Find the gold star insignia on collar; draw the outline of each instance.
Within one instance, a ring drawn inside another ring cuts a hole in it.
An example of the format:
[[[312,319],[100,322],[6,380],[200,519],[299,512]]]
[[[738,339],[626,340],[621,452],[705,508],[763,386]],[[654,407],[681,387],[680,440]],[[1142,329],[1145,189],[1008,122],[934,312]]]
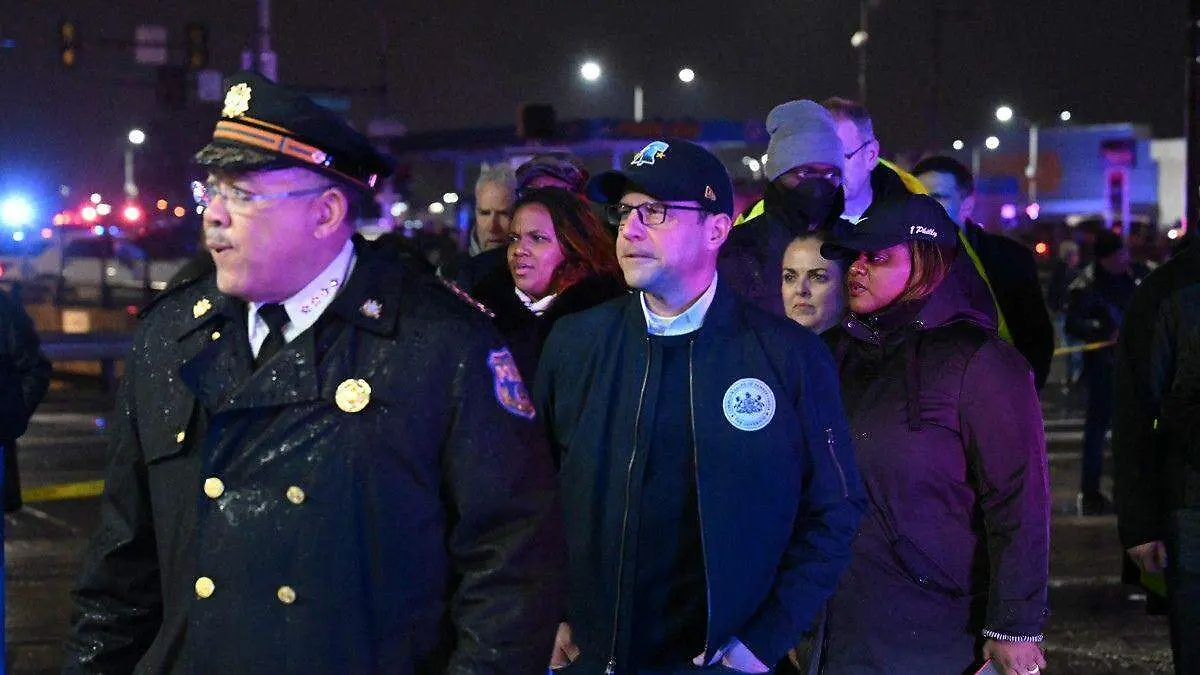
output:
[[[382,311],[382,306],[380,302],[374,299],[369,299],[364,302],[360,308],[360,311],[363,315],[372,319],[379,319]]]
[[[249,110],[252,91],[251,87],[245,83],[240,83],[230,88],[225,97],[222,113],[223,117],[233,118],[242,116]]]
[[[212,302],[206,297],[204,297],[197,301],[192,308],[194,318],[199,318],[209,312],[213,306]]]

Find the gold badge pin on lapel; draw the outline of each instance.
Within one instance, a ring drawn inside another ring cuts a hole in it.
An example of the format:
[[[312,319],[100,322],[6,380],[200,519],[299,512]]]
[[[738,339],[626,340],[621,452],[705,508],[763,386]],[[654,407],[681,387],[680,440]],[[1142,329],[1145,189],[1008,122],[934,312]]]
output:
[[[194,318],[199,318],[204,315],[212,309],[213,305],[209,299],[205,297],[196,302],[193,307],[193,314]]]
[[[370,401],[372,388],[364,379],[347,379],[338,386],[335,395],[335,401],[339,409],[348,413],[357,413],[366,408]]]
[[[364,302],[360,308],[360,311],[363,315],[372,319],[379,319],[382,311],[382,306],[380,302],[374,299],[369,299]]]

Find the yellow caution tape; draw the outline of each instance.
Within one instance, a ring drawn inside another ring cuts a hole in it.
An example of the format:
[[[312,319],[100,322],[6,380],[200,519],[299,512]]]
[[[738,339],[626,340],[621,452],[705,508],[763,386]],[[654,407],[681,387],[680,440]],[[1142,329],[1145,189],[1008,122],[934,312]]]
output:
[[[1066,347],[1061,347],[1054,350],[1053,355],[1058,356],[1074,353],[1098,350],[1115,345],[1116,341],[1106,341]]]
[[[27,488],[21,491],[23,502],[30,503],[76,499],[99,496],[103,492],[104,480],[92,480]]]

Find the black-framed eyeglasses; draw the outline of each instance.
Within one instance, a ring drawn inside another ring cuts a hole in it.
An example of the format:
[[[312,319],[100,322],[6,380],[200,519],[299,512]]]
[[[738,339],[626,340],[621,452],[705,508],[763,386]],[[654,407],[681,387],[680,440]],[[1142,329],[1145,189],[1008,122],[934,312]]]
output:
[[[844,154],[845,160],[850,160],[851,159],[876,139],[870,138],[864,142],[853,151],[847,154]]]
[[[708,213],[708,209],[698,207],[670,204],[655,201],[651,201],[635,206],[622,203],[608,205],[607,212],[609,222],[616,226],[622,225],[635,210],[637,212],[643,225],[652,228],[663,225],[666,221],[668,212],[672,210],[678,210]]]

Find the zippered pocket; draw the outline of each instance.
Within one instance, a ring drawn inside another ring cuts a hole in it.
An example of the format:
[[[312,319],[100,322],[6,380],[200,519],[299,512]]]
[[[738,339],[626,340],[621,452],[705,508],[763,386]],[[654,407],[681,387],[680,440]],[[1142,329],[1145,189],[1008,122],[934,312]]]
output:
[[[843,498],[849,498],[848,487],[844,470],[840,462],[837,457],[835,445],[834,432],[831,427],[825,428],[827,444],[827,449],[833,464],[836,467],[842,488],[843,494]]]

